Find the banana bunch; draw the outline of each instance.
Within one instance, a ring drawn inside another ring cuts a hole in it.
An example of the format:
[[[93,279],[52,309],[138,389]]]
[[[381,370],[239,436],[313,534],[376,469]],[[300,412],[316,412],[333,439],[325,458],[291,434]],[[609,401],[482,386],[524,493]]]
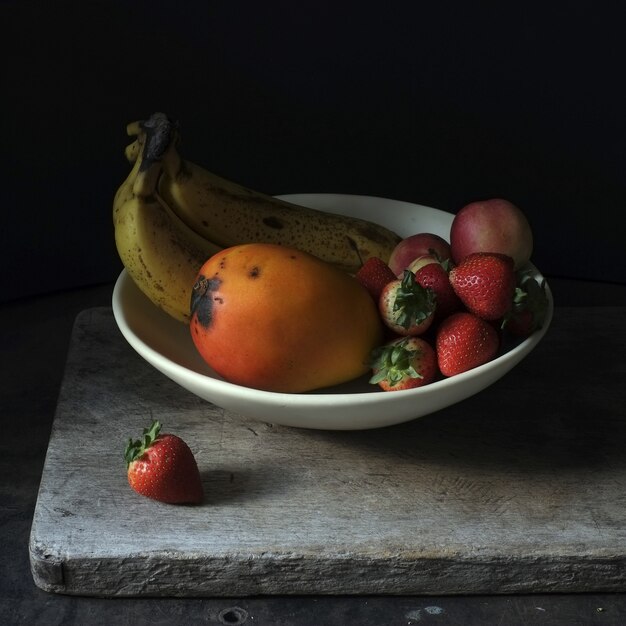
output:
[[[119,189],[114,199],[114,217],[116,244],[123,263],[131,277],[150,299],[176,319],[188,322],[191,291],[198,270],[207,259],[221,249],[245,243],[276,243],[308,252],[350,273],[355,273],[369,257],[376,256],[386,261],[401,238],[384,227],[362,219],[339,215],[291,204],[224,179],[181,157],[178,150],[180,139],[178,127],[162,113],[155,113],[147,120],[127,125],[127,133],[138,138],[126,148],[126,156],[133,165],[129,176]]]

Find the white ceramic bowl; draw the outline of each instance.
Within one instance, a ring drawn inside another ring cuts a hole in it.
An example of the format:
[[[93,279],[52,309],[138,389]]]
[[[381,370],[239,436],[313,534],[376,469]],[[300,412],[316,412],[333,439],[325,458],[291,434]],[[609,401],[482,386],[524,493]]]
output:
[[[405,422],[437,411],[467,398],[483,390],[505,374],[533,350],[545,334],[552,318],[553,302],[549,288],[550,309],[543,328],[490,362],[464,373],[420,388],[398,392],[382,392],[367,382],[367,377],[339,386],[304,394],[288,394],[262,391],[236,385],[225,381],[209,369],[197,353],[189,335],[188,327],[174,320],[154,306],[140,291],[126,273],[122,272],[114,288],[112,303],[114,317],[124,337],[137,352],[158,370],[187,390],[210,402],[249,418],[286,426],[316,429],[351,430],[377,428]],[[405,202],[366,196],[327,194],[295,194],[281,197],[294,203],[338,213],[357,216],[381,223],[403,236],[421,232],[431,232],[448,239],[453,215],[439,210]]]

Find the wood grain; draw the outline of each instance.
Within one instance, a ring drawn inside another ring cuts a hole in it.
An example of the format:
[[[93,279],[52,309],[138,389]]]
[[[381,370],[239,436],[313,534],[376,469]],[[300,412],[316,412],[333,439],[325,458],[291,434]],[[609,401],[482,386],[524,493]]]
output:
[[[138,357],[120,336],[109,308],[88,309],[76,319],[29,539],[34,583],[52,593],[106,596],[236,596],[266,594],[440,594],[611,591],[624,590],[626,578],[626,390],[626,334],[622,328],[623,308],[600,308],[557,309],[551,329],[541,345],[524,362],[486,391],[450,408],[406,424],[378,430],[350,432],[298,430],[249,420],[206,403],[178,387]],[[137,435],[154,417],[188,441],[199,463],[207,496],[202,507],[183,507],[161,504],[136,495],[127,485],[122,452],[128,437]]]

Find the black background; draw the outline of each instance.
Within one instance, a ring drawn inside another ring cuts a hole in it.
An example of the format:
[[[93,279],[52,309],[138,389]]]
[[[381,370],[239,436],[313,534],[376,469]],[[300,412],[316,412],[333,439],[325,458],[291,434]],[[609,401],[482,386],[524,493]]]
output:
[[[267,193],[330,192],[375,195],[428,205],[454,213],[471,200],[499,196],[512,200],[527,213],[535,234],[534,261],[547,276],[626,283],[624,248],[626,193],[626,101],[623,78],[626,42],[619,3],[546,3],[538,10],[521,3],[459,3],[387,2],[370,5],[348,2],[145,2],[109,1],[61,2],[2,0],[2,163],[0,252],[2,265],[2,300],[113,281],[121,269],[113,241],[110,201],[129,169],[123,154],[126,124],[161,110],[181,122],[184,156],[224,176]]]

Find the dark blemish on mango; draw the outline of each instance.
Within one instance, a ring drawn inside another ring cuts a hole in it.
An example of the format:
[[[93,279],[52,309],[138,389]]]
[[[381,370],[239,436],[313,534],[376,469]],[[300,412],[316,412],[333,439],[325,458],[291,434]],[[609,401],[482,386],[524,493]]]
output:
[[[257,266],[253,266],[248,272],[248,276],[253,279],[259,278],[260,274],[260,268]]]
[[[195,314],[199,324],[205,328],[207,328],[211,325],[213,313],[213,294],[219,287],[222,281],[217,278],[208,279],[201,275],[194,285],[191,297],[191,316]]]
[[[262,219],[263,223],[267,226],[279,230],[285,227],[281,220],[274,216],[270,216]]]

